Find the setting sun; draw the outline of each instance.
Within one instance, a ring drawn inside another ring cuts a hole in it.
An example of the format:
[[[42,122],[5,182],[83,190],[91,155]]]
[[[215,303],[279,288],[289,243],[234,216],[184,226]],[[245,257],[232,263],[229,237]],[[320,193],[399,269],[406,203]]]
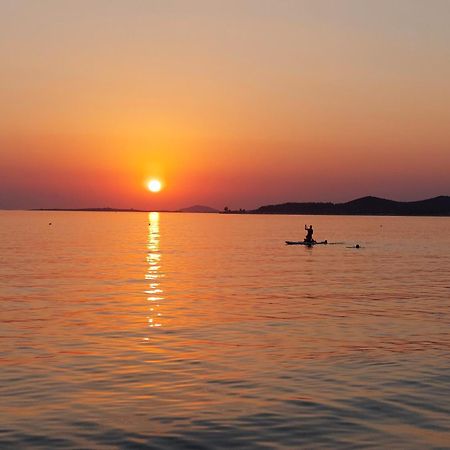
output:
[[[147,185],[148,190],[152,192],[158,192],[162,189],[162,185],[160,181],[158,180],[153,179],[148,182]]]

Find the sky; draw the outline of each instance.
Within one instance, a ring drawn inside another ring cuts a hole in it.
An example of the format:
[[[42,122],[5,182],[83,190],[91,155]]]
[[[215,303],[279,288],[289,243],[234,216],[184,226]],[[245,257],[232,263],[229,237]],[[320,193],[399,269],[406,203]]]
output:
[[[176,209],[200,203],[214,207],[247,208],[290,201],[346,201],[368,194],[398,200],[417,200],[450,193],[450,0],[224,0],[77,0],[0,0],[0,209],[109,207],[151,209]],[[151,178],[161,179],[165,189],[151,194],[144,185]]]

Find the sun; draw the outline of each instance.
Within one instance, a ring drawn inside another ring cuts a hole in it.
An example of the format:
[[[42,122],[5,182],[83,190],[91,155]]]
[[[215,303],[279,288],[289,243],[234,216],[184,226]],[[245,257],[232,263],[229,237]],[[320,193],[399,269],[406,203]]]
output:
[[[159,180],[153,179],[147,183],[147,186],[148,190],[155,193],[160,191],[162,188],[162,184]]]

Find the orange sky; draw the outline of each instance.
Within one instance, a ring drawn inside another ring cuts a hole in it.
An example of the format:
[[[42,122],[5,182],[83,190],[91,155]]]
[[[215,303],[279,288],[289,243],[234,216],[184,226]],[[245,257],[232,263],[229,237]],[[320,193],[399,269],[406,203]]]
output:
[[[450,29],[450,3],[444,0],[348,1],[137,1],[100,0],[75,2],[7,0],[0,2],[0,208],[67,207],[104,206],[172,209],[200,203],[216,207],[251,208],[265,203],[320,200],[343,201],[367,194],[409,200],[450,193]],[[160,177],[167,186],[162,193],[150,194],[143,185],[149,177]]]

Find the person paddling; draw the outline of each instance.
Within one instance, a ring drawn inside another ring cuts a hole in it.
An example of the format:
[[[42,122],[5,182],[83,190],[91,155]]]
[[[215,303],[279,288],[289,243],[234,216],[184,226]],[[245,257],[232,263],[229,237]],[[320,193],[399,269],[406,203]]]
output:
[[[306,225],[305,224],[305,229],[307,232],[307,234],[304,240],[306,242],[314,242],[313,237],[313,228],[311,224],[309,227]]]

